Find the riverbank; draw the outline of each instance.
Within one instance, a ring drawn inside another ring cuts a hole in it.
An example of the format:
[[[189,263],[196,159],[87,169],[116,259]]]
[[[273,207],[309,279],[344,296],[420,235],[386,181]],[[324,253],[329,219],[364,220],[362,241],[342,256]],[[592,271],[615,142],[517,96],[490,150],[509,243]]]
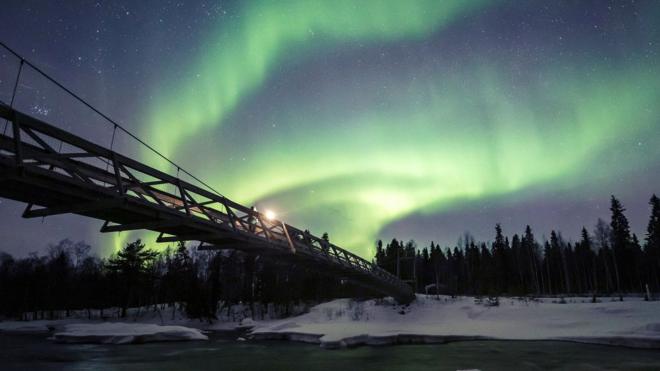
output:
[[[637,348],[660,349],[660,301],[647,302],[640,298],[627,298],[622,302],[609,298],[601,298],[600,302],[592,303],[591,298],[581,297],[563,299],[549,298],[530,299],[500,298],[497,303],[468,297],[441,297],[418,295],[416,300],[408,306],[399,306],[389,300],[370,300],[358,302],[347,299],[340,299],[315,306],[306,314],[286,319],[256,323],[250,335],[254,339],[280,339],[318,344],[325,348],[338,348],[362,345],[418,344],[441,343],[465,340],[554,340],[622,346]]]
[[[324,348],[333,349],[363,345],[432,344],[471,340],[555,340],[651,349],[660,349],[660,301],[647,302],[640,298],[626,297],[622,303],[614,298],[600,298],[593,304],[590,297],[550,298],[499,298],[498,302],[470,297],[458,297],[418,295],[416,300],[408,306],[401,306],[389,299],[375,299],[363,301],[339,299],[313,306],[303,314],[282,319],[253,320],[244,306],[235,306],[226,311],[222,320],[212,322],[188,319],[178,310],[131,309],[127,319],[91,320],[81,317],[72,317],[58,320],[18,321],[0,321],[0,332],[48,332],[53,335],[68,332],[71,324],[91,324],[89,331],[108,330],[107,322],[122,322],[126,328],[136,328],[131,334],[136,341],[118,335],[116,327],[106,333],[109,339],[120,339],[126,342],[158,341],[166,337],[153,335],[153,330],[159,334],[169,329],[146,326],[144,335],[136,330],[145,324],[165,326],[181,326],[207,333],[251,329],[244,337],[255,340],[273,339],[318,344]],[[192,332],[179,328],[180,340],[202,340],[202,336],[189,336]],[[77,335],[73,340],[87,339]]]

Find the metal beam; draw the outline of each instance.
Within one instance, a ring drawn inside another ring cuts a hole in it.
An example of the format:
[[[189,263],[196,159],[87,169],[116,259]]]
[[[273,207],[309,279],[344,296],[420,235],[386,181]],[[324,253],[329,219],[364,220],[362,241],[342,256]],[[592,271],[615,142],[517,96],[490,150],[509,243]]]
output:
[[[221,238],[222,236],[211,233],[198,234],[188,235],[181,235],[165,236],[161,233],[156,241],[159,243],[164,243],[184,241],[202,241],[211,239],[216,238]]]
[[[197,247],[197,250],[204,251],[210,251],[229,250],[236,250],[241,248],[241,246],[233,245],[220,246],[218,245],[212,244],[209,244],[205,245],[201,245]]]
[[[22,215],[23,218],[32,218],[50,216],[69,213],[78,214],[92,211],[109,209],[119,207],[124,204],[124,200],[120,199],[113,199],[111,200],[107,200],[62,206],[51,207],[49,208],[32,209],[32,205],[30,203]]]
[[[145,229],[150,230],[158,230],[164,228],[174,227],[182,225],[181,221],[177,220],[154,220],[150,221],[111,225],[107,222],[101,227],[100,232],[105,233],[119,232],[124,231]]]

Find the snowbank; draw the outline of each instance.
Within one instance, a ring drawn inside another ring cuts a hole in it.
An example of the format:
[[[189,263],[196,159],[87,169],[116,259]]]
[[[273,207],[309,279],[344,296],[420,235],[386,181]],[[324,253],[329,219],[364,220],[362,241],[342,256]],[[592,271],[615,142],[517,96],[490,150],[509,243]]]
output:
[[[56,332],[51,339],[64,343],[93,343],[116,344],[131,344],[152,342],[202,340],[208,340],[207,336],[203,334],[200,330],[181,326],[163,326],[152,324],[126,323],[98,323],[94,324],[86,323],[84,324],[67,324],[61,332]]]
[[[54,340],[64,342],[135,343],[154,341],[199,340],[208,339],[200,330],[220,331],[252,329],[251,339],[284,339],[315,343],[328,348],[346,347],[364,344],[377,345],[412,343],[441,343],[460,340],[489,339],[530,340],[559,340],[660,349],[660,301],[646,302],[639,298],[627,297],[623,303],[609,298],[601,298],[599,303],[591,303],[591,298],[568,298],[566,303],[559,303],[560,299],[544,298],[535,301],[500,297],[499,306],[489,306],[486,300],[479,302],[472,297],[455,298],[418,295],[417,300],[407,307],[397,305],[391,300],[371,300],[359,302],[348,299],[339,299],[312,307],[308,313],[287,319],[258,321],[253,321],[245,307],[215,323],[188,319],[178,310],[173,313],[171,309],[150,310],[138,309],[131,323],[111,323],[85,319],[83,315],[59,320],[15,321],[0,321],[0,331],[42,332],[55,330]]]
[[[42,320],[35,320],[33,321],[0,321],[0,331],[13,332],[42,332],[49,331],[53,326],[54,321]]]
[[[498,306],[489,306],[487,301],[480,302],[471,297],[448,298],[443,296],[438,301],[434,297],[418,295],[417,300],[407,307],[396,306],[391,300],[372,300],[357,302],[347,299],[339,299],[313,307],[309,313],[297,317],[257,324],[250,335],[255,339],[282,339],[318,343],[323,347],[334,348],[365,344],[374,345],[409,343],[439,343],[461,340],[488,339],[517,340],[562,340],[646,348],[660,348],[660,302],[646,302],[640,299],[628,298],[623,302],[605,300],[599,303],[590,303],[590,298],[571,298],[564,305],[557,299],[544,298],[537,301],[501,298]]]
[[[222,302],[218,302],[218,309],[215,314],[216,319],[212,321],[188,318],[182,305],[178,304],[174,307],[168,304],[151,305],[147,307],[128,308],[126,317],[121,317],[121,308],[107,308],[102,311],[96,309],[88,310],[61,310],[41,312],[29,312],[22,315],[26,320],[0,320],[0,331],[11,332],[46,332],[63,328],[66,324],[79,323],[102,323],[115,321],[122,322],[130,322],[146,324],[173,325],[202,329],[208,331],[228,331],[243,330],[254,326],[253,318],[263,321],[284,318],[287,314],[294,315],[308,312],[313,304],[307,303],[301,303],[286,305],[264,304],[256,303],[249,305],[242,303],[227,306]],[[45,316],[53,319],[36,319]]]

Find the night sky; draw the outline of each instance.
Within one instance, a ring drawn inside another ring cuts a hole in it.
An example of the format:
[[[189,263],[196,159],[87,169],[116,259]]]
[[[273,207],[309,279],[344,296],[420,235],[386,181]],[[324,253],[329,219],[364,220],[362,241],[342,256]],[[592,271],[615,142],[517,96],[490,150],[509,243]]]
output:
[[[319,235],[328,231],[331,241],[369,258],[376,239],[413,238],[423,246],[431,240],[452,246],[467,229],[479,240],[493,239],[495,223],[501,223],[506,234],[520,233],[528,223],[540,238],[559,228],[566,238],[576,238],[583,225],[591,230],[598,217],[609,218],[609,195],[616,194],[624,204],[634,232],[643,235],[649,213],[647,202],[651,194],[660,192],[660,1],[458,1],[419,0],[195,2],[191,1],[6,1],[0,7],[0,39],[231,199],[275,212],[285,221]],[[99,253],[109,253],[128,240],[144,234],[103,235],[97,232],[102,222],[75,216],[50,217],[44,221],[20,219],[23,205],[4,199],[0,204],[0,249],[21,256],[65,237],[91,242]],[[108,147],[112,130],[30,73],[25,73],[16,103],[17,107]],[[113,148],[171,173],[177,171],[120,135]],[[8,103],[18,62],[0,50],[0,99]]]

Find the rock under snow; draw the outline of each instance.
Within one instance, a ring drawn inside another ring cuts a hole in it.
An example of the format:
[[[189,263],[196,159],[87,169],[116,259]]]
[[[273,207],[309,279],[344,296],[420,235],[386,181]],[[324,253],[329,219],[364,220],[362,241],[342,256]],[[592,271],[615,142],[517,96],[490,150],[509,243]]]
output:
[[[92,343],[115,344],[135,344],[151,342],[176,341],[208,340],[207,336],[197,329],[180,326],[163,326],[152,324],[130,323],[109,323],[89,323],[67,324],[62,331],[55,333],[51,338],[57,342],[68,343]]]
[[[236,327],[238,329],[246,329],[254,327],[256,324],[256,322],[251,318],[243,318]]]

